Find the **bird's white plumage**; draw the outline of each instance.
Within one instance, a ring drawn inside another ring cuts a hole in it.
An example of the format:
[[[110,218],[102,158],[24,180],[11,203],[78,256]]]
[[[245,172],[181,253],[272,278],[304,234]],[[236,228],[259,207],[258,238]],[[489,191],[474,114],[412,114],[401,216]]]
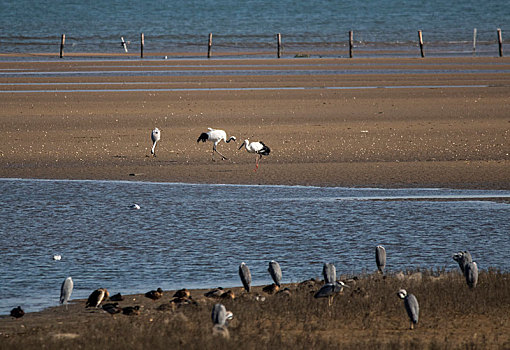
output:
[[[137,204],[132,204],[130,207],[130,208],[138,210],[140,209],[140,206]]]
[[[61,304],[67,304],[68,300],[69,300],[73,290],[74,285],[73,281],[71,277],[67,277],[62,284],[61,288],[60,301]]]
[[[161,134],[160,130],[156,127],[151,133],[151,138],[153,145],[152,144],[151,154],[155,155],[155,148],[157,143],[160,139],[161,138]]]
[[[57,254],[53,256],[53,260],[58,261],[60,261],[62,257],[60,257],[62,256]]]
[[[245,140],[241,146],[242,149],[243,144],[248,152],[251,153],[256,153],[258,154],[264,147],[264,145],[260,142],[251,142],[250,144],[249,140]]]
[[[212,155],[214,161],[214,152],[218,153],[222,158],[224,160],[228,159],[217,150],[217,146],[222,140],[227,143],[231,141],[236,141],[236,137],[232,136],[227,139],[227,135],[224,130],[208,128],[209,131],[201,134],[196,142],[204,141],[202,142],[208,141],[213,142],[213,148]]]

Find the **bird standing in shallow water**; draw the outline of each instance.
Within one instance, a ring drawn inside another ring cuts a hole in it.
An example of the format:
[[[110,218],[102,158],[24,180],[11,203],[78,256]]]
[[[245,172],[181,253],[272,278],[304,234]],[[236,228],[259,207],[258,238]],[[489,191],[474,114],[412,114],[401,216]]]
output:
[[[260,141],[256,142],[251,142],[251,144],[247,138],[239,148],[239,151],[244,145],[248,153],[253,153],[257,154],[255,171],[258,169],[259,163],[262,157],[262,156],[266,156],[270,154],[270,148]]]
[[[153,144],[151,150],[151,154],[155,157],[156,157],[155,152],[155,148],[157,143],[160,139],[161,135],[160,130],[156,127],[151,133],[151,139]]]
[[[414,329],[414,324],[415,326],[418,322],[419,316],[419,306],[418,302],[416,298],[413,294],[408,294],[406,290],[404,289],[400,289],[397,294],[400,298],[404,300],[404,305],[410,320],[410,329]]]
[[[222,160],[227,160],[227,158],[217,150],[217,146],[223,139],[226,143],[230,143],[230,141],[236,141],[236,138],[233,136],[227,139],[227,133],[223,130],[216,130],[208,127],[208,132],[201,133],[197,140],[197,144],[201,141],[204,142],[208,141],[213,142],[212,160],[214,161],[214,152],[218,153],[222,158]]]

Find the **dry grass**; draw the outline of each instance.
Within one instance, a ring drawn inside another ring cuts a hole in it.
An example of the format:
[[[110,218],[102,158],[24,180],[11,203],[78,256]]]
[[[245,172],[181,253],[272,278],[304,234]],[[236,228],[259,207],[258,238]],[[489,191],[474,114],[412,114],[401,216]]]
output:
[[[327,304],[327,299],[318,300],[312,297],[321,284],[309,286],[290,285],[292,296],[265,295],[265,301],[256,301],[254,295],[262,294],[260,286],[248,296],[236,288],[237,299],[223,302],[235,315],[229,326],[230,339],[213,335],[210,311],[216,300],[203,298],[203,291],[191,291],[198,305],[184,305],[173,310],[158,311],[160,304],[168,304],[171,294],[167,292],[160,301],[153,302],[139,295],[122,302],[122,306],[139,304],[143,306],[140,316],[111,315],[99,310],[84,310],[82,300],[72,305],[67,312],[61,307],[27,315],[21,321],[5,317],[0,319],[0,348],[68,348],[81,349],[100,348],[159,349],[182,348],[192,349],[277,348],[308,349],[312,348],[385,349],[427,348],[432,349],[475,349],[510,348],[510,274],[492,270],[481,273],[477,288],[470,291],[459,272],[431,271],[414,271],[402,276],[394,275],[383,278],[378,275],[365,275],[353,280],[346,279],[351,287],[336,297],[331,308]],[[420,304],[420,320],[416,329],[411,332],[402,302],[395,294],[401,287],[416,295]]]

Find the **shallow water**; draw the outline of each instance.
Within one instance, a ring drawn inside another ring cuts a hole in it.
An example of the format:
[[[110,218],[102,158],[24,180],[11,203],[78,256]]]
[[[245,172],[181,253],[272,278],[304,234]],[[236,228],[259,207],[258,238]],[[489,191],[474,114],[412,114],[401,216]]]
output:
[[[510,240],[510,205],[494,198],[510,198],[510,191],[490,191],[427,189],[364,189],[273,186],[206,185],[107,181],[69,181],[1,179],[2,207],[0,214],[0,296],[0,314],[7,314],[12,307],[20,305],[27,311],[35,311],[58,303],[61,282],[68,276],[72,276],[75,283],[73,298],[85,298],[95,288],[106,287],[113,293],[137,293],[160,287],[167,289],[241,285],[236,271],[240,262],[245,261],[251,269],[255,286],[270,282],[267,263],[274,258],[282,265],[284,282],[294,282],[320,275],[323,262],[334,262],[339,273],[356,273],[374,270],[374,246],[384,244],[388,253],[388,270],[395,271],[408,268],[457,268],[450,255],[459,250],[469,249],[481,269],[496,267],[506,271],[510,270],[509,252]],[[53,254],[62,254],[62,261],[53,261]],[[141,210],[130,209],[132,203],[140,204]]]

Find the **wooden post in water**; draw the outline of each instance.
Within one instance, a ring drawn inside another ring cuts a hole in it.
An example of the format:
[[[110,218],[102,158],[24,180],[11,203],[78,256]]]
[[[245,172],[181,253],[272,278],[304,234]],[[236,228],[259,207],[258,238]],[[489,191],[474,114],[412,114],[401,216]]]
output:
[[[349,31],[349,57],[352,58],[353,58],[353,31],[351,31],[353,30]]]
[[[208,42],[208,49],[207,58],[210,58],[211,57],[212,43],[212,37],[213,37],[212,33],[209,33]]]
[[[420,47],[421,57],[423,58],[425,57],[424,52],[423,45],[423,41],[422,30],[418,30],[419,45]]]
[[[473,55],[477,54],[476,53],[476,40],[477,32],[477,28],[474,28],[473,35]]]
[[[144,33],[141,33],[141,43],[140,52],[140,56],[143,60],[144,56]]]
[[[277,57],[280,58],[281,56],[281,33],[277,33],[276,38],[277,36]]]
[[[502,43],[503,45],[502,36],[502,32],[500,28],[498,28],[497,31],[498,41],[499,53],[499,57],[503,57],[503,48]]]
[[[65,34],[62,34],[61,38],[60,49],[60,58],[63,58],[64,54],[65,37]]]

